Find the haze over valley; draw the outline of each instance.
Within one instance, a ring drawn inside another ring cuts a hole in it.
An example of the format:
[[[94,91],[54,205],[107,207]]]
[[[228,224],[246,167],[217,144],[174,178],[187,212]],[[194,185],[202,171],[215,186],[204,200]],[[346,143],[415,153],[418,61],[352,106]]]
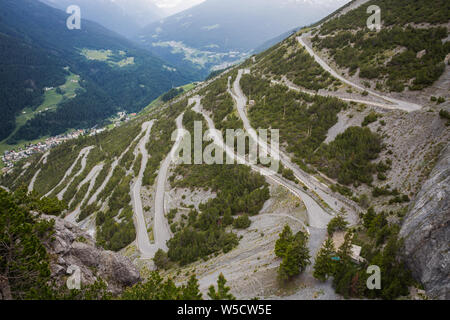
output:
[[[0,300],[180,300],[175,305],[151,304],[151,313],[160,308],[169,314],[217,317],[210,301],[196,309],[194,300],[233,300],[240,313],[251,299],[263,314],[279,300],[348,300],[356,304],[369,300],[448,300],[450,289],[450,255],[448,250],[450,189],[450,3],[446,0],[191,0],[0,0]],[[296,309],[308,305],[297,302],[273,309],[273,316]],[[340,314],[337,302],[329,311]]]

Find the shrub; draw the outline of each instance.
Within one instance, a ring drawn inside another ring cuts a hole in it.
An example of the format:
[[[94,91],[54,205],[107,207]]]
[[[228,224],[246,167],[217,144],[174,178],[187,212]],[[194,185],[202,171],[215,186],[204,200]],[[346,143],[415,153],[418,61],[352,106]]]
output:
[[[332,219],[329,223],[327,227],[327,231],[329,236],[333,236],[333,234],[337,231],[344,231],[347,229],[348,223],[342,214],[338,214],[337,216]]]
[[[235,219],[233,223],[233,227],[237,229],[247,229],[251,224],[251,220],[250,220],[248,215],[246,214],[243,215]]]
[[[164,270],[168,269],[170,267],[171,263],[166,252],[165,252],[161,249],[159,249],[155,254],[154,259],[153,259],[157,269],[162,270],[160,269]]]
[[[379,117],[378,113],[372,112],[370,114],[365,117],[362,123],[363,128],[364,127],[372,123],[377,121]]]

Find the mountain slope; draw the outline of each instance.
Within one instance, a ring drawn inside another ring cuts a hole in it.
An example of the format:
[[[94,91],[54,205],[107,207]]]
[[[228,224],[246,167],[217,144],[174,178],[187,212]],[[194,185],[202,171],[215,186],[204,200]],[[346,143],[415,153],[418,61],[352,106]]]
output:
[[[347,1],[327,1],[316,3],[308,1],[278,1],[264,0],[236,1],[207,0],[199,5],[150,25],[142,30],[139,40],[150,49],[165,59],[177,65],[189,65],[202,69],[205,76],[212,67],[223,68],[228,63],[238,61],[254,49],[265,42],[287,31],[299,26],[309,24],[328,14]]]
[[[1,50],[2,111],[6,113],[2,120],[0,140],[8,138],[10,145],[22,140],[31,140],[43,136],[59,134],[70,128],[84,128],[91,127],[119,110],[138,111],[159,95],[171,88],[188,82],[189,78],[169,67],[164,62],[119,36],[92,22],[83,21],[82,30],[67,30],[66,25],[67,14],[36,1],[26,0],[13,1],[9,0],[2,0],[1,4],[4,9],[0,12]],[[74,87],[70,94],[67,88]],[[24,112],[23,117],[15,119]]]

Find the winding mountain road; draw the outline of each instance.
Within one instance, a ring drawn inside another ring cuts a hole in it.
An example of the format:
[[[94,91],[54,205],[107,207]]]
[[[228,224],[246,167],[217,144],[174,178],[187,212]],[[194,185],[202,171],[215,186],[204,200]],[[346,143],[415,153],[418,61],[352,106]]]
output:
[[[73,163],[65,173],[63,177],[57,185],[46,194],[45,193],[44,197],[48,197],[51,193],[63,183],[67,177],[69,177],[72,173],[72,172],[80,158],[85,155],[86,152],[89,152],[92,147],[89,147],[82,149],[77,157]]]
[[[153,230],[155,243],[151,245],[148,235],[147,227],[144,216],[140,192],[142,187],[142,181],[149,157],[146,147],[154,121],[146,123],[147,127],[147,131],[144,137],[140,142],[137,147],[142,156],[141,168],[137,179],[132,188],[131,194],[133,207],[136,221],[137,241],[137,246],[141,254],[141,259],[152,259],[159,249],[168,251],[167,242],[172,236],[169,225],[165,216],[164,204],[165,192],[165,185],[167,181],[168,170],[174,158],[174,154],[178,149],[183,137],[182,130],[183,113],[176,120],[178,131],[178,135],[174,144],[170,152],[162,162],[158,173],[155,197],[155,212]]]
[[[314,51],[304,40],[311,36],[309,32],[297,38],[297,40],[301,46],[305,48],[307,51],[323,69],[330,73],[332,76],[344,83],[357,89],[363,91],[367,91],[371,95],[375,97],[380,98],[392,104],[391,105],[387,104],[376,104],[379,106],[384,108],[393,109],[397,109],[405,111],[410,112],[416,111],[422,109],[422,106],[411,102],[408,102],[385,96],[356,84],[345,78],[339,74],[325,62],[322,58],[317,55]],[[361,103],[369,104],[369,102],[365,102],[361,99]],[[347,101],[354,101],[356,100],[347,99]]]
[[[145,135],[138,144],[137,149],[142,154],[141,167],[136,181],[131,189],[131,194],[133,210],[136,224],[136,234],[137,236],[136,241],[138,250],[142,253],[141,257],[145,259],[149,259],[153,258],[153,246],[150,242],[148,235],[148,232],[144,216],[141,195],[142,181],[149,157],[146,146],[149,140],[151,130],[155,121],[153,121],[144,123],[142,127],[145,131]]]
[[[335,213],[340,212],[343,207],[348,214],[348,219],[349,217],[352,223],[357,221],[357,211],[360,210],[358,206],[342,196],[331,193],[333,192],[327,186],[312,176],[311,176],[293,164],[288,156],[280,150],[278,158],[283,165],[285,167],[293,171],[295,177],[302,183],[311,190],[313,190]],[[244,94],[240,85],[241,78],[244,73],[249,73],[249,70],[240,69],[233,85],[233,90],[229,89],[229,91],[236,103],[236,106],[240,117],[244,123],[244,127],[252,138],[266,151],[268,148],[267,144],[250,132],[255,132],[251,125],[246,112],[247,98]]]
[[[90,205],[97,201],[98,196],[105,188],[108,183],[112,177],[115,169],[118,165],[121,160],[127,153],[131,147],[132,144],[140,137],[142,133],[147,131],[147,127],[143,125],[142,130],[135,138],[125,150],[121,155],[112,162],[111,167],[104,181],[88,201],[88,205]]]
[[[41,171],[41,169],[38,169],[32,178],[28,187],[28,192],[32,192],[34,189],[34,185],[37,178]],[[38,163],[39,165],[42,161],[45,165],[46,164],[48,155],[50,155],[49,154],[48,150],[41,158]]]
[[[58,193],[57,198],[61,201],[68,188],[75,178],[82,174],[86,167],[87,162],[87,158],[90,152],[94,147],[95,146],[90,146],[81,150],[80,153],[82,156],[81,163],[81,167],[79,171],[74,175],[66,185],[65,188]]]
[[[325,94],[318,92],[313,92],[309,90],[303,89],[294,85],[287,80],[288,79],[283,79],[283,81],[273,80],[271,80],[271,83],[279,85],[282,85],[293,91],[304,93],[312,95],[317,95],[325,97],[335,97],[343,101],[348,102],[352,102],[369,105],[378,107],[386,109],[396,109],[398,108],[394,105],[371,101],[367,100],[348,98],[340,97],[339,94],[335,94],[333,93],[329,94]]]
[[[73,212],[66,216],[65,220],[75,224],[77,221],[77,219],[81,212],[81,208],[83,204],[87,199],[95,184],[96,180],[97,177],[103,168],[104,164],[105,163],[101,163],[101,164],[95,166],[87,176],[79,185],[77,189],[77,193],[79,191],[82,186],[89,182],[89,186],[87,190],[85,195],[79,204]],[[70,201],[69,206],[70,206],[73,201],[74,201],[75,197]]]
[[[176,119],[176,122],[178,131],[176,140],[170,152],[161,164],[157,179],[157,187],[155,197],[155,216],[153,229],[155,241],[155,252],[159,249],[166,251],[168,250],[167,246],[167,242],[172,237],[172,233],[170,229],[169,225],[165,216],[164,203],[165,205],[165,185],[167,181],[168,170],[175,156],[175,154],[178,150],[183,138],[182,125],[184,113]]]
[[[192,110],[202,115],[208,124],[210,136],[213,140],[215,144],[225,151],[228,157],[236,159],[237,163],[241,163],[247,165],[254,171],[262,175],[271,180],[275,183],[282,186],[287,189],[297,197],[301,198],[307,209],[308,215],[309,225],[314,228],[325,229],[332,217],[311,197],[299,188],[299,186],[292,182],[279,176],[269,169],[249,163],[245,158],[235,153],[228,145],[224,143],[222,135],[220,131],[216,130],[213,120],[206,114],[201,105],[201,101],[200,97],[194,97],[189,100],[189,105],[196,103]],[[309,228],[303,224],[307,232],[309,233]]]

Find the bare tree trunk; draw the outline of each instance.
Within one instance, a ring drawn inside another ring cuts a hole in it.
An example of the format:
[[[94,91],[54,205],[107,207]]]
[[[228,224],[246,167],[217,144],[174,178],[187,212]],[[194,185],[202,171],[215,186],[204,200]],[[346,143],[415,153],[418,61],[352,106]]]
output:
[[[14,299],[12,297],[11,290],[8,279],[5,277],[0,275],[0,299],[6,300],[10,300]]]

